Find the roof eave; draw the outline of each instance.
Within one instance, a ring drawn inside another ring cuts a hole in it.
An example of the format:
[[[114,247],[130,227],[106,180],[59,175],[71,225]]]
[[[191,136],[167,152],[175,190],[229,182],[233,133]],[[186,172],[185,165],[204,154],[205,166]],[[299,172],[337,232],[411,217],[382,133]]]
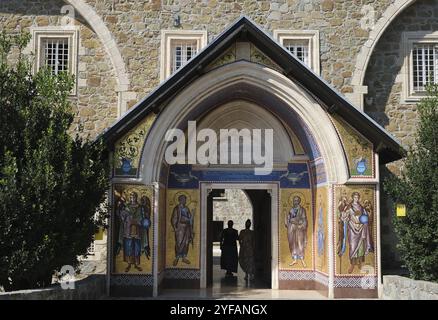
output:
[[[216,39],[200,52],[189,62],[142,100],[112,126],[101,135],[110,144],[138,123],[150,112],[158,113],[163,103],[199,76],[204,68],[215,59],[237,39],[247,40],[252,42],[271,59],[281,67],[288,78],[299,83],[313,93],[323,102],[322,106],[328,113],[336,113],[345,119],[373,143],[377,152],[382,153],[380,158],[383,164],[403,158],[405,154],[403,147],[385,130],[367,115],[356,108],[329,84],[317,75],[278,43],[269,35],[259,28],[246,17],[241,17],[238,21],[223,32]]]

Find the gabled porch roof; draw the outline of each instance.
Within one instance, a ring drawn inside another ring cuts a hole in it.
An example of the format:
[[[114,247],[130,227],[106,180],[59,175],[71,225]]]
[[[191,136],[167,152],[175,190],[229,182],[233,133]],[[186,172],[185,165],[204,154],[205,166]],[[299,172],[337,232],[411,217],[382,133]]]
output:
[[[402,146],[389,133],[366,114],[356,108],[328,83],[299,60],[247,17],[243,16],[235,22],[217,37],[185,65],[139,102],[101,135],[111,145],[142,120],[150,112],[159,113],[165,102],[174,96],[187,85],[202,75],[204,68],[220,56],[230,46],[236,41],[248,41],[254,44],[283,70],[284,75],[310,92],[325,110],[331,114],[337,114],[374,144],[375,151],[379,153],[382,164],[394,161],[404,157],[405,152]]]

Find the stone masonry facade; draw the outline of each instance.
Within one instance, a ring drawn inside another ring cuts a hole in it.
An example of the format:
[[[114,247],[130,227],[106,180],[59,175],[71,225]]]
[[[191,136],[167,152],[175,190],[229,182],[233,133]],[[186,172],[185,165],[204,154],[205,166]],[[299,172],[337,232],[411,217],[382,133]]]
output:
[[[224,196],[221,198],[213,201],[213,221],[223,221],[224,227],[226,229],[228,220],[233,220],[234,224],[233,228],[239,231],[245,228],[245,223],[247,219],[253,220],[252,206],[250,201],[244,191],[237,189],[225,189]]]
[[[438,30],[438,0],[421,0],[403,11],[388,27],[372,53],[365,77],[365,83],[368,87],[368,94],[365,98],[364,105],[364,111],[396,137],[407,148],[415,143],[415,132],[418,121],[418,115],[415,103],[402,103],[403,79],[402,74],[405,55],[403,48],[403,31],[431,33]],[[382,192],[381,204],[382,264],[390,270],[397,267],[399,259],[395,246],[396,238],[392,231],[392,213],[390,209],[393,205]],[[401,162],[399,161],[388,165],[389,170],[381,170],[382,178],[393,173],[398,174]]]
[[[397,137],[402,144],[406,146],[413,145],[415,137],[411,133],[415,131],[418,120],[417,115],[416,104],[412,103],[409,104],[401,102],[402,87],[403,78],[399,76],[402,71],[404,56],[402,41],[402,34],[406,31],[424,31],[433,32],[438,30],[438,1],[432,0],[421,0],[401,13],[386,30],[384,34],[378,43],[371,57],[368,67],[365,79],[365,83],[368,87],[368,94],[365,100],[365,106],[364,110],[376,120],[381,125]]]
[[[361,11],[364,5],[371,4],[375,11],[375,21],[379,18],[391,1],[336,1],[332,0],[258,1],[226,1],[206,0],[198,1],[148,0],[83,0],[79,1],[43,0],[32,1],[2,0],[0,4],[0,26],[7,32],[15,32],[20,29],[28,30],[32,26],[60,25],[61,8],[65,5],[80,3],[86,3],[104,23],[120,52],[130,80],[130,91],[134,93],[127,104],[127,109],[155,88],[159,83],[161,29],[207,30],[209,42],[242,14],[252,19],[269,33],[276,29],[307,30],[320,30],[320,60],[322,77],[343,93],[347,94],[353,92],[350,82],[354,70],[356,54],[368,38],[368,31],[361,28],[361,22],[364,15]],[[95,136],[117,119],[117,110],[116,75],[103,47],[105,44],[100,41],[93,28],[79,13],[75,11],[76,23],[80,28],[81,49],[79,56],[78,83],[78,94],[73,99],[77,107],[78,118],[84,126],[86,133]],[[173,17],[176,13],[180,15],[181,25],[178,29],[173,26]]]
[[[400,95],[402,88],[400,73],[403,56],[401,37],[402,31],[438,31],[438,0],[409,1],[405,0],[287,0],[265,1],[237,0],[48,0],[0,0],[0,28],[7,33],[14,33],[34,27],[61,25],[63,5],[71,5],[75,10],[75,25],[79,27],[77,94],[71,97],[77,115],[75,123],[84,126],[84,133],[93,138],[114,122],[121,114],[154,89],[160,83],[160,44],[161,30],[177,29],[190,30],[207,30],[208,43],[240,16],[246,15],[271,35],[275,29],[292,30],[318,30],[320,35],[320,56],[321,76],[337,90],[348,97],[355,95],[357,83],[354,79],[359,62],[365,62],[361,52],[372,48],[369,64],[365,64],[363,85],[369,87],[364,102],[364,111],[382,125],[406,146],[414,144],[413,133],[416,127],[417,119],[415,104],[400,104]],[[393,254],[390,210],[383,205],[382,212],[382,265],[397,258]],[[179,15],[181,24],[178,28],[174,26],[174,15]],[[380,27],[381,39],[376,39],[374,33],[379,34]],[[397,171],[393,164],[391,171]]]
[[[117,119],[117,95],[114,89],[116,81],[113,69],[102,45],[92,29],[81,17],[77,17],[76,25],[80,26],[79,35],[77,89],[77,95],[71,97],[76,114],[75,125],[83,125],[84,133],[92,138],[109,126]],[[24,1],[8,0],[0,0],[0,28],[7,33],[16,33],[21,30],[28,31],[33,27],[61,26],[61,8],[66,4],[61,1],[53,0]]]

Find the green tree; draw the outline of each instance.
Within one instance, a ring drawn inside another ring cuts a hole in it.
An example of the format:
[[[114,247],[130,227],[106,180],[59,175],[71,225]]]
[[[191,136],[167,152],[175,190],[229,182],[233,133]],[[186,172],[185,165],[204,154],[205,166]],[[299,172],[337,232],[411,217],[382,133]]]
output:
[[[404,163],[404,169],[400,177],[393,176],[385,180],[385,189],[394,201],[406,205],[407,217],[394,217],[395,230],[399,241],[397,245],[402,260],[413,278],[430,281],[438,281],[438,157],[438,85],[429,85],[427,98],[422,99],[418,105],[419,122],[416,137],[415,145],[409,151]]]
[[[32,62],[21,53],[30,39],[28,34],[12,36],[0,32],[0,285],[9,290],[49,286],[55,270],[59,270],[64,265],[78,266],[78,255],[86,255],[88,248],[99,225],[103,222],[105,194],[108,189],[108,164],[103,142],[81,139],[78,134],[74,138],[70,130],[74,117],[69,98],[73,85],[73,78],[66,73],[54,75],[47,68],[32,75]]]

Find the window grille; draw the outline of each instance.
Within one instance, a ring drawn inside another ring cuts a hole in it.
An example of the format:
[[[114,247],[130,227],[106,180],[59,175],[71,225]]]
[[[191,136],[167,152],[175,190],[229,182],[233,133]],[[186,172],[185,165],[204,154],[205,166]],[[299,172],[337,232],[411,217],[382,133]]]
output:
[[[437,76],[436,74],[438,66],[437,62],[438,54],[437,52],[438,48],[435,44],[415,44],[413,48],[413,68],[412,72],[413,78],[413,85],[414,91],[421,92],[426,90],[427,84],[436,82]]]
[[[53,74],[58,74],[61,72],[68,72],[69,70],[70,53],[69,40],[68,38],[45,38],[41,40],[43,56],[41,55],[42,60],[42,65],[49,67],[52,71]]]
[[[285,39],[283,43],[283,44],[286,48],[288,50],[300,60],[308,66],[309,66],[309,41],[304,40],[292,39]]]
[[[172,48],[172,68],[171,72],[174,73],[188,62],[197,52],[197,41],[174,41]]]

